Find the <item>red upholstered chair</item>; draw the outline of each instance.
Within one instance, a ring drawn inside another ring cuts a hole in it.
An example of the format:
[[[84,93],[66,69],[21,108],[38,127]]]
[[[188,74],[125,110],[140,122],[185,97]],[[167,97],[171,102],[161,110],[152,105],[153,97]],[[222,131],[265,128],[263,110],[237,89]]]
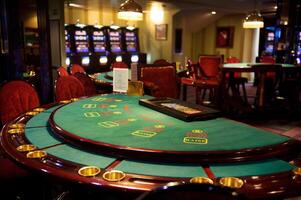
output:
[[[40,103],[38,95],[34,87],[26,82],[24,81],[16,80],[7,83],[2,86],[0,90],[0,117],[2,125],[10,122],[18,116],[22,114],[35,108],[40,106]],[[1,197],[3,199],[18,199],[13,195],[21,191],[19,191],[21,187],[28,183],[28,179],[33,179],[30,173],[17,165],[9,159],[7,158],[0,145],[0,186],[2,190]]]
[[[57,69],[58,76],[69,76],[69,74],[65,67],[61,66]]]
[[[72,65],[70,73],[71,71],[71,75],[75,75],[77,73],[84,73],[85,74],[86,73],[83,67],[78,64],[72,64]]]
[[[86,96],[85,89],[81,82],[75,77],[73,76],[62,76],[58,78],[55,85],[55,89],[56,101],[59,102],[63,100],[69,100],[73,98],[77,98],[81,97]]]
[[[114,62],[112,65],[113,68],[128,68],[128,65],[126,63],[122,62]]]
[[[185,77],[181,77],[180,82],[181,82],[182,94],[182,98],[185,102],[186,101],[187,95],[187,87],[189,86],[193,86],[194,88],[194,83],[196,79],[198,69],[198,64],[194,64],[193,65],[192,60],[188,59],[187,64],[187,70],[186,75]]]
[[[82,73],[78,72],[73,75],[81,82],[84,87],[85,91],[85,94],[88,96],[92,96],[97,94],[97,92],[96,87],[94,83],[88,75],[84,73]]]
[[[17,81],[12,81],[5,84],[1,87],[0,92],[0,118],[3,125],[12,120],[21,114],[22,114],[40,105],[40,103],[38,95],[34,87],[28,83],[24,81],[16,80]]]
[[[163,97],[178,98],[178,90],[176,72],[175,66],[149,66],[147,67],[142,67],[141,70],[141,75],[140,80],[143,81],[145,89],[150,91],[150,95],[157,97]]]
[[[153,64],[158,65],[169,65],[173,64],[164,59],[158,59],[154,61]]]
[[[234,75],[232,82],[228,84],[228,86],[227,90],[229,90],[231,85],[231,87],[235,87],[231,89],[235,89],[240,95],[240,86],[241,86],[243,93],[243,98],[246,104],[247,103],[248,103],[247,95],[245,85],[248,81],[248,79],[244,77],[241,76],[241,72],[235,72]],[[240,60],[238,58],[230,56],[226,60],[227,63],[240,63]],[[229,74],[228,75],[227,73],[226,78],[229,78]],[[234,92],[236,91],[231,91]]]
[[[221,76],[220,78],[221,67],[223,62],[223,57],[218,55],[203,55],[199,56],[199,63],[198,61],[199,67],[199,71],[197,75],[195,83],[196,89],[196,103],[203,103],[206,95],[206,91],[209,90],[209,101],[212,102],[217,103],[218,97],[218,91],[219,89]],[[201,94],[202,94],[202,98],[200,99]]]
[[[275,58],[272,56],[261,56],[260,59],[260,63],[275,64],[276,62]],[[266,77],[266,78],[270,78],[274,80],[276,77],[276,76],[275,72],[267,72]]]

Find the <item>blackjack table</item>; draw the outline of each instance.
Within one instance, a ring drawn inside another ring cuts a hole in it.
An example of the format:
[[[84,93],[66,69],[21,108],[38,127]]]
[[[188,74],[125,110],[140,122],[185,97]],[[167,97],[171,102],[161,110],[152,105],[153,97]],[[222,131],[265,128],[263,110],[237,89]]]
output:
[[[300,142],[291,138],[279,135],[222,117],[187,122],[154,110],[139,104],[139,100],[153,98],[149,96],[130,96],[123,94],[107,94],[87,98],[75,99],[45,106],[25,113],[3,127],[1,135],[1,145],[10,158],[21,165],[36,171],[74,183],[89,185],[96,187],[140,194],[166,184],[177,182],[186,183],[208,183],[233,188],[248,199],[256,199],[283,198],[300,195],[301,191],[301,172],[299,155],[300,151]]]

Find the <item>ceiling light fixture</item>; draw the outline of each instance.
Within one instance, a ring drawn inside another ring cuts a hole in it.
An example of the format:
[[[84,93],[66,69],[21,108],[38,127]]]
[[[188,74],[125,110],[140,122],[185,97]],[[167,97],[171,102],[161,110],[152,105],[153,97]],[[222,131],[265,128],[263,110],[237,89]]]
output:
[[[118,16],[119,19],[135,21],[139,21],[143,20],[143,18],[142,7],[137,3],[133,0],[127,0],[121,4],[119,9]]]
[[[259,11],[256,10],[256,5],[256,1],[254,1],[254,10],[256,11],[254,11],[247,15],[245,19],[244,20],[243,24],[243,28],[253,28],[251,29],[259,28],[263,28],[264,26],[263,18],[259,12]]]
[[[216,11],[211,11],[211,14],[214,15],[216,14]]]
[[[263,28],[264,26],[263,18],[262,17],[259,12],[255,11],[255,12],[250,13],[245,19],[243,23],[243,28]]]

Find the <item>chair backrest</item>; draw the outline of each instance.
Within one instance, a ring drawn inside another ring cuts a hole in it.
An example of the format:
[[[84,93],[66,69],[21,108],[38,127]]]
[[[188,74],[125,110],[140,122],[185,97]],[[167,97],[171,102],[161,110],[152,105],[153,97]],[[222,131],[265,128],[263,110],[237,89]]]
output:
[[[178,96],[177,80],[176,75],[176,70],[174,66],[164,66],[160,67],[157,66],[153,67],[145,67],[141,68],[141,79],[143,82],[147,82],[152,83],[159,87],[159,92],[154,96],[159,97],[166,97],[177,98]]]
[[[201,55],[199,56],[199,60],[200,70],[202,75],[209,78],[213,78],[219,76],[220,71],[223,61],[223,57],[218,55]]]
[[[21,114],[33,109],[34,108],[40,106],[40,103],[38,95],[34,87],[28,83],[24,81],[19,80],[15,80],[7,83],[2,86],[0,90],[0,115],[1,121],[3,125],[8,122],[12,120]]]
[[[206,200],[210,199],[215,200],[236,200],[243,199],[243,197],[232,189],[215,185],[205,184],[196,184],[191,183],[187,184],[179,184],[171,186],[163,186],[155,189],[149,192],[147,192],[138,197],[136,200],[162,200],[160,199],[169,200],[199,200],[203,199]]]
[[[76,77],[72,76],[60,76],[62,77],[58,77],[58,78],[55,85],[55,89],[56,101],[59,102],[63,100],[69,100],[73,98],[78,98],[86,95],[85,92],[84,86],[82,84]]]
[[[86,73],[83,67],[78,64],[72,64],[71,71],[70,70],[71,74],[71,75],[75,75],[77,73]]]
[[[61,66],[57,68],[58,77],[59,76],[69,76],[69,74],[65,67]]]
[[[158,59],[154,61],[153,64],[160,65],[169,65],[173,64],[164,59]]]
[[[128,65],[126,63],[122,62],[115,62],[112,64],[112,68],[128,68]]]
[[[227,58],[226,61],[228,63],[240,63],[240,59],[236,57],[231,56]]]
[[[261,56],[260,59],[260,63],[268,63],[275,64],[276,62],[275,58],[272,56]]]
[[[85,91],[85,94],[88,96],[92,96],[97,94],[97,92],[96,87],[94,83],[89,76],[83,73],[78,73],[80,72],[74,74],[74,76],[81,82],[84,87]]]

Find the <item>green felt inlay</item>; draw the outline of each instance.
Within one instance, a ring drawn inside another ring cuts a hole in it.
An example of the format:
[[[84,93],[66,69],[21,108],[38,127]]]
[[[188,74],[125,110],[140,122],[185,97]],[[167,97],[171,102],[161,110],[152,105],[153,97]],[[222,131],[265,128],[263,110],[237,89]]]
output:
[[[63,105],[58,105],[53,107],[52,107],[44,111],[44,112],[51,113],[52,112],[59,107]]]
[[[141,97],[128,96],[120,94],[109,94],[111,95],[93,97],[69,104],[61,108],[55,113],[54,118],[55,123],[63,129],[77,136],[96,141],[99,141],[111,144],[137,148],[155,149],[160,150],[189,151],[234,150],[259,147],[278,144],[288,141],[288,137],[278,135],[262,130],[247,125],[223,118],[219,118],[211,120],[203,121],[186,122],[166,115],[145,107],[138,105],[138,101]],[[183,140],[193,132],[200,130],[205,131],[208,136],[208,143],[204,144],[184,143]]]
[[[37,115],[32,117],[26,124],[26,128],[33,127],[49,126],[48,120],[51,114],[52,113],[46,112],[42,112]]]
[[[105,76],[113,77],[113,71],[108,71],[110,72],[100,73],[97,77],[96,75],[96,80],[99,80],[104,81],[110,83],[114,82],[113,81],[112,79],[109,79]],[[131,71],[129,68],[128,73],[128,77],[130,80],[131,76]]]
[[[270,160],[263,161],[257,162],[249,162],[233,164],[218,164],[210,165],[210,168],[216,177],[223,177],[232,176],[236,177],[245,176],[256,176],[265,175],[283,172],[290,171],[295,168],[295,166],[291,164],[281,160],[272,159]]]
[[[46,151],[47,153],[65,160],[70,161],[84,165],[89,166],[91,165],[96,166],[101,168],[105,168],[113,162],[115,161],[115,158],[94,154],[86,151],[80,150],[71,146],[67,145],[59,145],[61,146],[57,146],[47,149]]]
[[[55,138],[51,133],[51,131],[49,127],[41,127],[39,128],[26,128],[25,131],[25,135],[26,137],[31,143],[39,148],[43,148],[54,145],[62,143],[62,142]]]
[[[203,166],[197,165],[166,164],[141,162],[131,161],[124,160],[120,164],[116,166],[115,170],[120,170],[127,173],[139,174],[155,176],[172,177],[179,177],[186,178],[198,176],[203,176],[207,177],[207,176],[202,167]]]

